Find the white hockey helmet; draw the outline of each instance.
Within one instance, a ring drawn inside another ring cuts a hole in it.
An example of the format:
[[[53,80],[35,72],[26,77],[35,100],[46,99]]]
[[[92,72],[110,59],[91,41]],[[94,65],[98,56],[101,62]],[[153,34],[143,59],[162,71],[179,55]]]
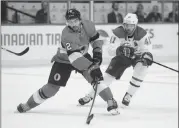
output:
[[[133,24],[137,25],[138,23],[138,19],[136,14],[128,13],[124,18],[123,23],[128,24]]]

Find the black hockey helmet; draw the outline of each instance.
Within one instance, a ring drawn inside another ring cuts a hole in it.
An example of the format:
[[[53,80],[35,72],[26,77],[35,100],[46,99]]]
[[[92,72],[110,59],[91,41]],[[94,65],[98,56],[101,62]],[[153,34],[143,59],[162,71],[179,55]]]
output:
[[[66,20],[68,20],[72,19],[77,18],[80,20],[81,20],[81,15],[79,11],[77,9],[73,8],[74,9],[68,9],[65,15]]]

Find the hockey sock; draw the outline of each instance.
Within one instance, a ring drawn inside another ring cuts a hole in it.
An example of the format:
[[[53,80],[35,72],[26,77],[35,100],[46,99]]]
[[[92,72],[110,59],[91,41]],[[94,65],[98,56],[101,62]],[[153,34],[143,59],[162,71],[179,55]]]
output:
[[[134,95],[138,89],[139,89],[141,84],[143,81],[144,80],[141,80],[135,77],[131,77],[133,78],[131,79],[129,87],[127,92],[131,95]]]
[[[140,62],[139,62],[135,65],[133,75],[131,80],[130,83],[129,87],[127,92],[131,95],[134,95],[136,92],[140,87],[147,73],[148,67],[146,66],[142,66],[144,65]]]
[[[30,108],[33,108],[44,102],[45,100],[55,95],[59,90],[60,86],[55,85],[51,84],[49,84],[49,83],[45,85],[36,92],[28,99],[27,103]]]
[[[137,87],[133,86],[134,85],[129,85],[127,92],[131,95],[133,96],[139,88],[141,86]]]
[[[27,104],[30,108],[33,108],[44,102],[48,97],[45,96],[41,89],[40,89],[36,92],[28,99]]]
[[[95,92],[93,88],[92,87],[87,95],[92,98],[94,97],[94,94]]]
[[[106,88],[99,93],[100,97],[105,101],[107,101],[113,98],[112,92],[111,91],[109,87]]]
[[[98,94],[104,89],[108,87],[106,86],[109,86],[115,79],[115,78],[107,73],[104,73],[104,81],[100,81],[100,85],[98,85],[98,90],[97,94]],[[93,88],[92,87],[87,95],[91,97],[92,99],[94,97],[94,93],[95,93]],[[101,86],[101,84],[102,84],[102,85]]]

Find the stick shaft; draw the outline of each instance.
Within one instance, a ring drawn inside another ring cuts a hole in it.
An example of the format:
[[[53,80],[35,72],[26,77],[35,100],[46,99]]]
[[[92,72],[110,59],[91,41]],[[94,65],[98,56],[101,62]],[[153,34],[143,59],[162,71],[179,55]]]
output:
[[[87,124],[90,123],[91,119],[89,119],[91,115],[92,109],[93,108],[96,97],[98,85],[98,80],[96,81],[94,87],[95,85],[95,91],[93,99],[92,104],[90,108],[90,110],[88,114],[88,116],[86,122]]]
[[[176,72],[179,72],[179,71],[174,69],[167,66],[154,61],[153,62],[153,63],[157,64],[163,67],[167,68]]]

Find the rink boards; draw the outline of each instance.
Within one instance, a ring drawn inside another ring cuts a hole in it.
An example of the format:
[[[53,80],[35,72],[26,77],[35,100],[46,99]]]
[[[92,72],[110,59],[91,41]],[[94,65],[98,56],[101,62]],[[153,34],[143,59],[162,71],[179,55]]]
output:
[[[5,48],[9,49],[15,52],[20,52],[26,48],[26,47],[30,47],[30,49],[28,53],[20,57],[18,56],[13,55],[5,51],[0,52],[2,53],[2,59],[1,57],[3,67],[4,66],[21,66],[42,65],[46,65],[50,64],[50,61],[52,57],[56,52],[58,47],[60,46],[61,38],[61,32],[64,27],[65,26],[55,25],[43,25],[39,26],[2,26],[1,42],[1,46]],[[140,26],[147,30],[148,33],[151,39],[152,45],[152,52],[154,55],[154,59],[159,62],[163,61],[168,62],[174,61],[178,61],[178,25],[176,24],[141,24]],[[106,40],[103,46],[104,55],[104,63],[108,63],[110,59],[114,55],[111,55],[111,52],[108,46],[109,42],[110,41]],[[96,25],[96,29],[98,30],[102,30],[108,33],[109,37],[112,33],[112,29],[116,28],[118,26],[116,25]]]

